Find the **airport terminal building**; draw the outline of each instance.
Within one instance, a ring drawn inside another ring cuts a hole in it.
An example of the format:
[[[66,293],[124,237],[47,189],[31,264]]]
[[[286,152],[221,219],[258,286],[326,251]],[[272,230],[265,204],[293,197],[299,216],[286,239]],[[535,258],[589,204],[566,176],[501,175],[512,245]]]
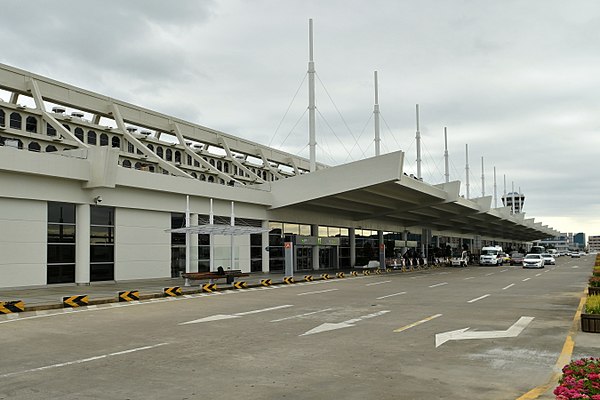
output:
[[[393,259],[410,248],[431,257],[436,249],[468,245],[472,250],[492,242],[512,246],[559,235],[557,231],[520,214],[511,214],[509,207],[493,208],[491,196],[468,200],[459,195],[460,181],[432,185],[403,173],[405,153],[399,151],[338,166],[318,164],[313,169],[309,160],[253,142],[18,69],[0,63],[0,287],[19,287],[177,277],[183,272],[206,271],[220,266],[246,271],[284,272],[284,243],[293,243],[294,271],[349,269],[373,260]],[[195,228],[185,233],[170,231],[182,227]]]

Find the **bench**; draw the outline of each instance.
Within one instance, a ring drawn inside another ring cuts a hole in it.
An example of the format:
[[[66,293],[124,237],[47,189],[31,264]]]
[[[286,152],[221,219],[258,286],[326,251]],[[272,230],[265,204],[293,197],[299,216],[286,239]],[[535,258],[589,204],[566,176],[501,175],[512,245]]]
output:
[[[221,273],[212,271],[208,272],[200,272],[182,273],[181,275],[185,280],[185,286],[190,286],[190,281],[204,280],[208,280],[212,283],[217,280],[225,278],[227,283],[230,284],[234,282],[235,278],[240,277],[248,277],[250,274],[244,273],[240,270],[228,270]]]

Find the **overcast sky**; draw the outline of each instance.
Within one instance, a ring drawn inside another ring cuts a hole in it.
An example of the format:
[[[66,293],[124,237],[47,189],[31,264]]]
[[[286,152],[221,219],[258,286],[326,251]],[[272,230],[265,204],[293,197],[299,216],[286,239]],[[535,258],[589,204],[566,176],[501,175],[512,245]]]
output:
[[[600,0],[416,0],[314,0],[180,0],[169,2],[155,0],[41,1],[3,0],[0,62],[308,158],[307,70],[308,56],[308,19],[314,20],[314,55],[316,71],[318,161],[332,166],[374,155],[373,131],[374,71],[378,71],[381,120],[382,152],[406,151],[405,172],[416,174],[415,103],[420,105],[424,181],[433,184],[444,182],[444,126],[448,129],[451,180],[462,180],[465,194],[465,143],[469,146],[470,196],[482,196],[481,161],[484,157],[485,195],[493,195],[493,170],[496,166],[498,198],[513,185],[525,195],[525,215],[561,231],[600,236]]]

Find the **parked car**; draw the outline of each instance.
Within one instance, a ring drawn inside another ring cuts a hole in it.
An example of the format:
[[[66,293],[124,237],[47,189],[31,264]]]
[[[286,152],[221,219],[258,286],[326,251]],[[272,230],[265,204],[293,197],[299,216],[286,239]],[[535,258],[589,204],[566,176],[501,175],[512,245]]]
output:
[[[542,257],[544,260],[544,265],[555,265],[556,261],[552,254],[548,253],[542,253]]]
[[[509,263],[511,259],[511,258],[508,254],[504,253],[500,253],[499,257],[500,256],[502,260],[502,263]]]
[[[464,251],[460,252],[455,252],[452,256],[451,261],[451,265],[453,266],[466,267],[468,264],[469,257],[467,251]]]
[[[544,268],[544,260],[541,254],[528,254],[524,257],[523,262],[523,268]]]
[[[510,265],[522,265],[524,257],[524,255],[520,253],[516,252],[514,252],[511,254],[510,261]]]
[[[580,253],[577,251],[572,251],[570,254],[571,258],[580,258]]]

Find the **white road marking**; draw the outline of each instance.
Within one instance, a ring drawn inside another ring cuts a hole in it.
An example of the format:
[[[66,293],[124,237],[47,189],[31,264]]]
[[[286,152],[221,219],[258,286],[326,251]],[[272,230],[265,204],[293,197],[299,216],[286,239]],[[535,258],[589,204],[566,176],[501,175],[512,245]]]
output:
[[[355,323],[368,319],[383,315],[392,311],[388,310],[383,310],[378,312],[352,319],[339,323],[325,323],[306,332],[298,336],[304,336],[335,330],[344,328],[353,327]]]
[[[428,288],[433,288],[449,284],[446,282],[441,283],[428,286],[430,287]]]
[[[472,303],[488,297],[490,296],[490,294],[486,294],[486,295],[481,296],[468,301],[468,303]]]
[[[466,277],[468,278],[464,278],[464,280],[468,280],[476,278],[474,277]]]
[[[504,290],[508,289],[516,284],[513,283],[501,289]]]
[[[529,280],[532,278],[526,278],[522,280],[524,282]]]
[[[254,314],[264,312],[286,308],[294,306],[292,305],[282,305],[280,306],[270,307],[268,308],[239,313],[231,314],[227,315],[223,314],[214,315],[199,319],[180,323],[177,325],[183,325],[199,323],[205,322],[209,322],[228,319],[238,318],[242,316]]]
[[[321,310],[320,310],[303,314],[287,317],[270,321],[271,322],[279,322],[292,319],[299,318],[316,314],[333,310],[333,308],[329,308]]]
[[[315,291],[309,292],[305,292],[297,294],[297,296],[302,296],[307,295],[318,294],[335,291],[340,290],[338,289],[329,289],[325,290]]]
[[[503,269],[505,270],[501,270],[500,273],[506,272],[509,270],[507,269]]]
[[[398,293],[392,294],[376,298],[378,300],[379,300],[395,296],[402,295],[406,294],[408,292],[400,292]]]
[[[542,275],[542,273],[539,273],[535,275],[537,277]]]
[[[506,330],[500,331],[467,331],[469,327],[453,331],[436,334],[435,339],[435,346],[436,348],[450,340],[482,339],[497,338],[516,337],[530,324],[534,317],[526,317],[524,316],[519,318],[519,320]]]
[[[572,266],[573,269],[576,269],[580,267],[576,265],[577,266]]]
[[[381,281],[383,282],[378,282],[366,284],[365,286],[372,286],[388,283],[393,282],[391,281]]]
[[[394,330],[393,332],[401,332],[406,330],[424,323],[430,321],[443,315],[444,314],[436,314],[424,319]]]
[[[159,344],[130,349],[118,352],[116,352],[100,355],[78,360],[71,361],[55,364],[45,366],[26,370],[22,371],[13,372],[1,375],[0,374],[0,378],[4,378],[28,373],[41,371],[56,368],[79,364],[93,361],[110,357],[122,355],[144,350],[148,350],[169,344],[170,343],[159,343]]]
[[[493,273],[489,273],[484,276],[490,276],[495,274]]]

